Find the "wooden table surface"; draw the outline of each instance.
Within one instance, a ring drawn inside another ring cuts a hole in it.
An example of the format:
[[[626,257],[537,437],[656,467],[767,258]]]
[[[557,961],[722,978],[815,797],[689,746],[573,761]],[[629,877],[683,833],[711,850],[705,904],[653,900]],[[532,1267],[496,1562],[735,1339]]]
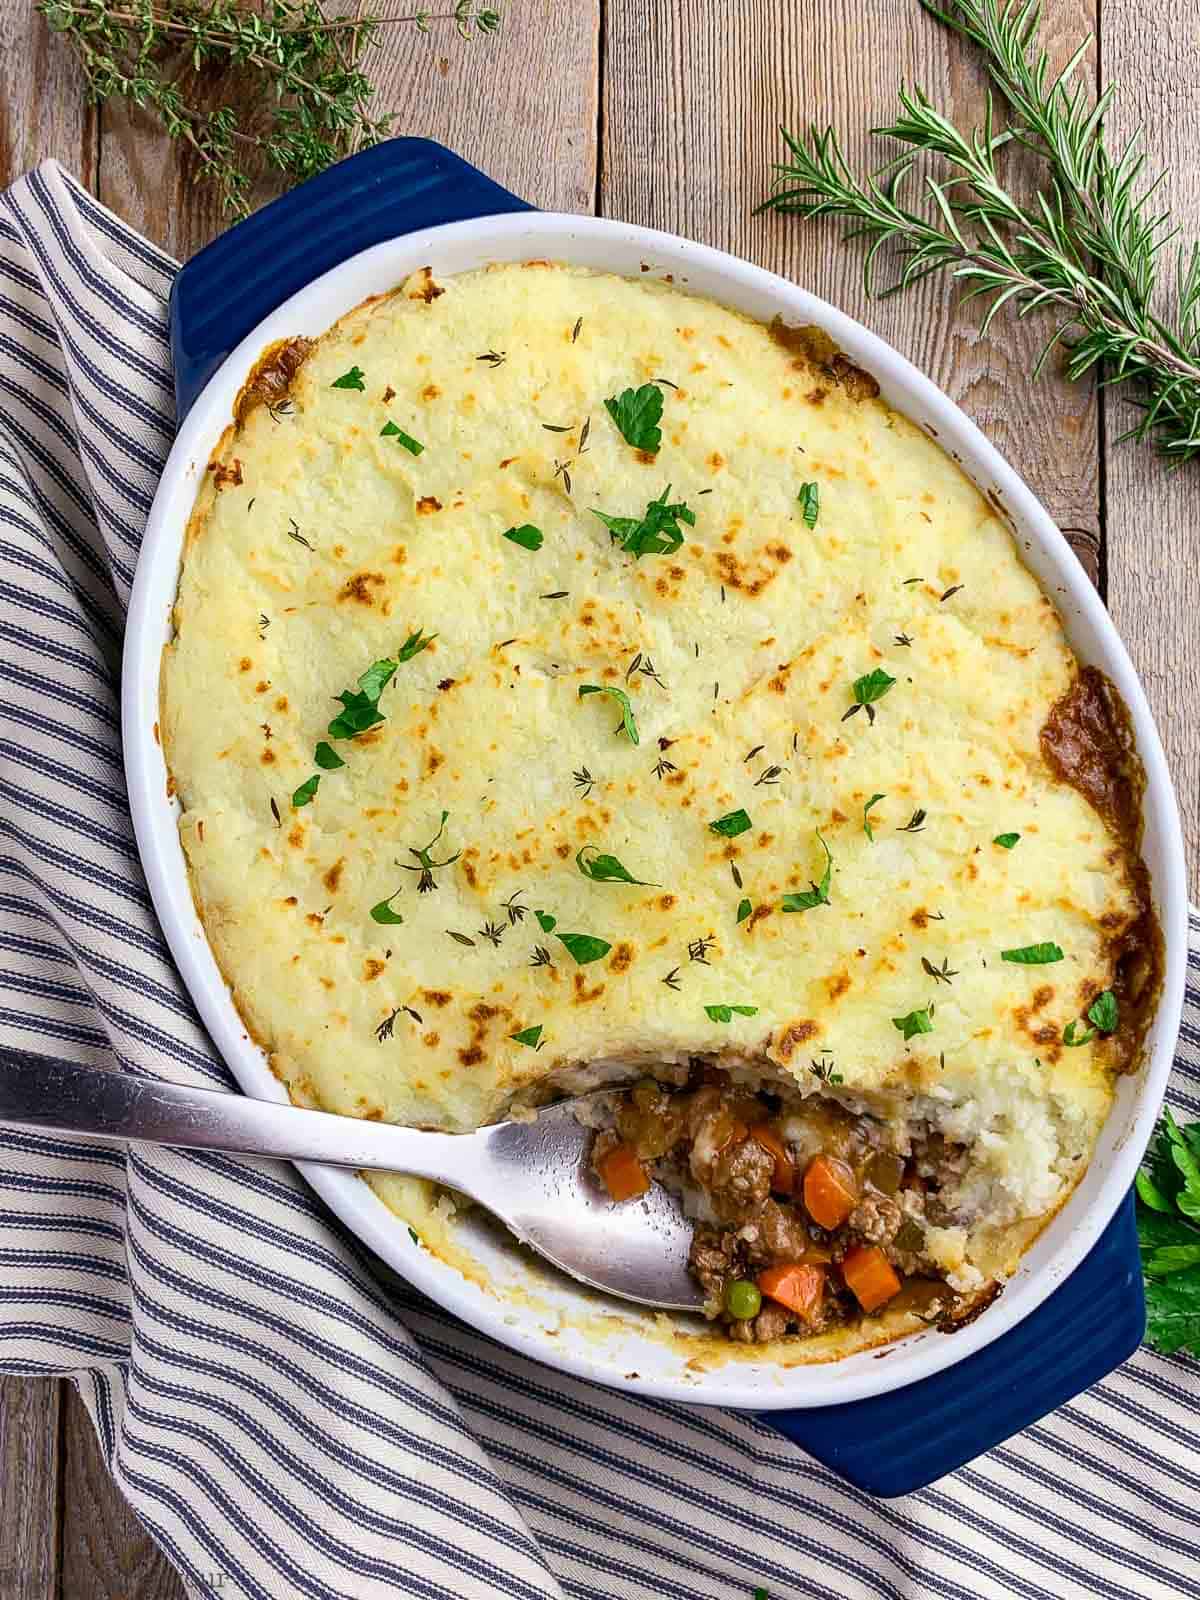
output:
[[[923,15],[914,0],[510,0],[501,36],[463,46],[451,34],[394,29],[370,64],[382,105],[399,111],[397,130],[438,138],[540,208],[600,214],[677,231],[781,272],[861,318],[929,374],[978,421],[1067,532],[1108,602],[1154,706],[1174,770],[1189,844],[1193,899],[1200,856],[1200,541],[1200,465],[1169,477],[1146,447],[1115,444],[1131,415],[1118,398],[1050,376],[1035,386],[1027,379],[1042,335],[1003,317],[985,342],[939,278],[891,301],[865,301],[856,254],[836,246],[833,225],[751,215],[781,151],[778,126],[833,121],[854,161],[866,150],[865,129],[892,116],[899,81],[918,82],[956,116],[973,122],[982,103],[981,78],[969,51]],[[67,1382],[0,1380],[0,1600],[165,1600],[183,1589],[109,1484],[86,1414]],[[57,157],[109,206],[178,258],[186,258],[224,226],[210,195],[190,187],[188,168],[157,130],[118,108],[88,111],[70,51],[21,0],[0,0],[0,186],[45,157]],[[1112,129],[1115,138],[1143,126],[1153,163],[1172,168],[1165,192],[1186,237],[1200,235],[1200,94],[1194,0],[1154,0],[1152,26],[1142,0],[1047,0],[1045,38],[1058,60],[1089,30],[1100,35],[1086,70],[1122,85]]]

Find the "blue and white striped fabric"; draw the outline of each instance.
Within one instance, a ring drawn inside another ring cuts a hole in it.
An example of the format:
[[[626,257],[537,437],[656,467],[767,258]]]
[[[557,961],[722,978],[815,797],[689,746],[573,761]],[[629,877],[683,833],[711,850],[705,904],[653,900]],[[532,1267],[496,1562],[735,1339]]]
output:
[[[967,1469],[900,1503],[871,1503],[752,1419],[609,1393],[550,1371],[473,1334],[382,1273],[287,1167],[214,1155],[110,1149],[0,1128],[0,1369],[14,1374],[69,1374],[82,1393],[117,1483],[196,1596],[261,1600],[492,1600],[749,1600],[759,1585],[775,1600],[977,1600],[1195,1595],[1200,1553],[1200,1363],[1143,1353],[1096,1389]],[[0,197],[0,1039],[87,1063],[205,1085],[229,1083],[179,983],[154,920],[127,814],[119,745],[118,668],[123,619],[144,522],[174,423],[164,304],[175,266],[48,163]],[[1193,982],[1173,1090],[1180,1113],[1200,1116],[1200,918],[1193,926]]]

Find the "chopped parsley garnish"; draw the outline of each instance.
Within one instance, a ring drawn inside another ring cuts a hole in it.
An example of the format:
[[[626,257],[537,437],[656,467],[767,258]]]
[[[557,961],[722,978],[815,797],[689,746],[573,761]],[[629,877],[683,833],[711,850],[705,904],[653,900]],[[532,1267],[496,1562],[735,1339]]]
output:
[[[1079,1046],[1089,1042],[1099,1034],[1106,1036],[1115,1032],[1119,1022],[1119,1008],[1115,994],[1109,989],[1097,996],[1088,1009],[1086,1015],[1088,1022],[1093,1025],[1084,1029],[1078,1021],[1069,1022],[1063,1033],[1063,1043],[1068,1046]]]
[[[640,744],[640,738],[631,702],[627,693],[619,688],[587,684],[579,686],[578,693],[580,698],[594,694],[606,695],[615,698],[621,707],[622,719],[617,731],[624,731],[634,745]]]
[[[385,658],[372,664],[358,679],[358,689],[345,691],[335,697],[344,708],[330,723],[327,730],[332,738],[349,739],[383,721],[383,717],[378,710],[378,702],[384,688],[396,670],[397,663]]]
[[[848,720],[861,709],[866,709],[869,723],[873,724],[875,717],[874,703],[880,699],[887,693],[897,680],[881,668],[874,668],[872,672],[856,679],[852,687],[854,702],[843,715],[842,721]]]
[[[832,853],[819,831],[816,836],[825,854],[826,864],[820,884],[812,880],[809,891],[785,894],[782,899],[781,908],[784,912],[803,912],[821,905],[829,905],[832,870]]]
[[[933,1032],[933,1023],[931,1018],[932,1006],[915,1010],[903,1017],[893,1018],[893,1024],[902,1034],[906,1041],[920,1034],[927,1034]]]
[[[535,910],[535,916],[543,932],[548,933],[552,933],[556,927],[557,919],[553,916],[541,910]]]
[[[1149,1340],[1156,1349],[1167,1354],[1183,1349],[1200,1355],[1200,1122],[1180,1128],[1169,1109],[1164,1112],[1136,1180],[1138,1199],[1138,1230],[1144,1276]]]
[[[401,925],[404,920],[401,914],[392,909],[391,902],[401,892],[397,890],[393,895],[371,907],[369,914],[372,920],[379,924],[388,925]]]
[[[695,514],[684,502],[668,503],[669,484],[657,499],[649,502],[642,518],[614,516],[596,510],[592,511],[609,529],[612,540],[636,559],[649,554],[672,554],[683,544],[684,536],[679,524],[695,525]]]
[[[295,790],[291,798],[291,804],[297,808],[302,807],[310,803],[316,794],[320,783],[320,774],[314,774]]]
[[[579,933],[556,934],[578,965],[586,965],[603,958],[612,948],[610,943],[598,937]]]
[[[739,903],[737,910],[736,921],[738,925],[745,920],[751,915],[752,909],[752,905],[749,898],[743,898]]]
[[[815,528],[818,519],[820,507],[819,487],[816,482],[804,482],[801,487],[797,498],[803,521],[809,529]]]
[[[317,745],[314,754],[316,765],[323,770],[335,770],[344,766],[345,762],[339,757],[330,744],[325,741],[320,741]]]
[[[350,369],[332,382],[330,386],[336,389],[356,390],[361,392],[365,391],[364,373],[357,365],[353,365]]]
[[[636,449],[657,453],[661,445],[661,430],[658,425],[663,411],[663,397],[661,388],[650,382],[636,389],[628,388],[619,395],[605,399],[605,407],[621,435],[627,443]]]
[[[1018,832],[1001,833],[993,838],[993,843],[1007,850],[1011,850],[1019,840],[1021,836]]]
[[[533,525],[527,524],[511,527],[502,534],[503,538],[527,550],[536,551],[542,547],[544,537],[542,531]]]
[[[707,824],[710,831],[729,838],[736,837],[751,829],[752,825],[751,819],[744,809],[737,809]]]
[[[407,638],[397,654],[397,664],[403,664],[428,647],[437,635],[423,636],[422,630],[418,629]]]
[[[656,886],[649,881],[635,879],[615,856],[601,853],[595,845],[586,845],[576,854],[577,867],[583,876],[595,882],[618,882],[631,885]]]
[[[704,1010],[709,1019],[715,1022],[730,1023],[735,1014],[749,1017],[757,1014],[758,1008],[754,1006],[727,1004],[705,1005]]]
[[[414,456],[419,456],[424,451],[424,445],[419,442],[393,422],[389,420],[381,430],[381,437],[395,437],[402,448]]]
[[[1001,958],[1006,961],[1018,964],[1038,965],[1055,963],[1064,959],[1064,952],[1056,943],[1048,941],[1002,951]]]
[[[870,841],[874,843],[874,836],[872,826],[868,814],[877,803],[886,797],[883,793],[874,793],[863,806],[863,831]]]
[[[450,813],[444,809],[441,813],[439,829],[429,843],[424,847],[409,847],[409,853],[417,859],[417,866],[400,863],[401,869],[420,873],[417,886],[419,894],[429,892],[437,887],[433,876],[434,872],[456,861],[462,853],[461,849],[442,861],[437,862],[433,861],[430,853],[442,837]]]
[[[536,1050],[541,1048],[543,1029],[543,1025],[539,1024],[513,1033],[509,1036],[513,1041]]]
[[[408,1227],[408,1234],[413,1244],[419,1247],[421,1242],[418,1233],[410,1224]]]

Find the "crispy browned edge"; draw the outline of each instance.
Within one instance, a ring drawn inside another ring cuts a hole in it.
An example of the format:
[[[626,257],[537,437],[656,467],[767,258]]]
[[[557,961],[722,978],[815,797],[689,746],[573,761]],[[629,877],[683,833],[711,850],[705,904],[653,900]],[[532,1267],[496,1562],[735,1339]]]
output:
[[[1117,689],[1097,667],[1080,667],[1068,691],[1051,707],[1039,736],[1043,757],[1059,779],[1077,789],[1106,823],[1124,859],[1138,906],[1137,920],[1110,941],[1121,1022],[1114,1038],[1117,1072],[1136,1071],[1162,983],[1165,956],[1161,927],[1153,905],[1148,871],[1141,855],[1145,769],[1137,752],[1130,715]],[[300,336],[275,341],[261,353],[234,401],[233,419],[214,448],[204,475],[221,476],[223,455],[257,405],[280,405],[316,341]],[[825,331],[814,326],[792,327],[777,316],[768,326],[769,336],[805,367],[839,385],[855,402],[878,397],[877,380],[849,360]],[[1004,1284],[993,1280],[935,1323],[940,1332],[955,1333],[975,1322],[1003,1292]],[[294,1087],[279,1074],[271,1047],[248,1010],[233,976],[221,968],[232,1002],[248,1033],[291,1096]],[[815,1365],[890,1344],[918,1330],[910,1325],[855,1345],[854,1349],[817,1358]],[[207,501],[201,486],[185,534],[185,557],[207,516]],[[712,1331],[708,1341],[730,1354],[747,1359],[766,1347],[735,1347]],[[189,883],[202,925],[204,908],[185,852]],[[1024,1246],[1026,1252],[1070,1197],[1066,1196]],[[401,285],[388,294],[368,296],[362,306],[400,292]],[[169,793],[175,792],[166,748]],[[804,1340],[785,1341],[784,1349],[804,1344]],[[309,1094],[306,1103],[319,1107],[317,1096]]]

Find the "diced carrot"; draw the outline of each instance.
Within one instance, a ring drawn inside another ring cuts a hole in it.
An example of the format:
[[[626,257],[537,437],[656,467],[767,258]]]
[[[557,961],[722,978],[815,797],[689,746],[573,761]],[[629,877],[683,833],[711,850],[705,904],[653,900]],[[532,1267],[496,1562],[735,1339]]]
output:
[[[812,1219],[820,1226],[827,1229],[837,1228],[846,1220],[857,1203],[858,1197],[852,1172],[847,1164],[835,1158],[820,1154],[813,1158],[806,1169],[803,1182],[804,1203]]]
[[[845,1283],[855,1295],[864,1311],[871,1312],[879,1308],[900,1291],[901,1281],[881,1248],[877,1246],[856,1246],[848,1252],[842,1263],[842,1272]]]
[[[757,1122],[748,1129],[749,1136],[773,1157],[775,1166],[771,1187],[775,1193],[792,1194],[794,1187],[796,1169],[783,1142],[769,1125]]]
[[[806,1320],[810,1320],[821,1302],[825,1280],[825,1269],[820,1266],[792,1262],[768,1268],[758,1274],[756,1281],[761,1292]]]
[[[650,1180],[633,1147],[625,1143],[619,1143],[604,1155],[598,1161],[598,1173],[612,1201],[618,1203],[626,1201],[644,1193],[650,1188]]]

